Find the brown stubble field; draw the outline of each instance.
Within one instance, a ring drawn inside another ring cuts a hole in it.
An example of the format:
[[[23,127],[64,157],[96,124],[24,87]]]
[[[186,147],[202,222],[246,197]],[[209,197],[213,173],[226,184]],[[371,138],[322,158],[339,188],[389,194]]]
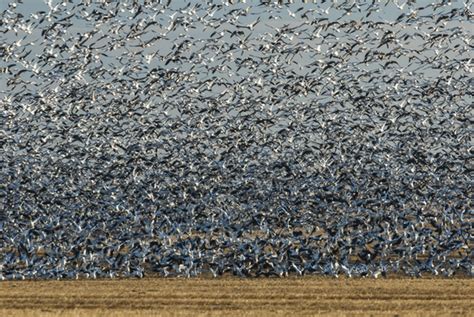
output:
[[[450,279],[434,278],[413,279],[407,278],[369,279],[358,279],[311,277],[270,279],[205,278],[179,279],[154,278],[115,280],[39,281],[16,281],[0,282],[0,316],[196,316],[253,316],[276,315],[286,316],[303,315],[332,315],[339,316],[396,315],[423,316],[435,315],[474,316],[474,280],[469,278],[458,278]]]

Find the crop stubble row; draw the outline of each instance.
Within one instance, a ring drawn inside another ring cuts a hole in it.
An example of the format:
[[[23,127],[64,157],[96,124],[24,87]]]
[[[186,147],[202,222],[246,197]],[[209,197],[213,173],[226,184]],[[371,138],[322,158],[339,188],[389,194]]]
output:
[[[27,314],[35,316],[94,315],[109,315],[120,316],[129,314],[146,316],[151,315],[220,315],[224,314],[260,316],[266,312],[285,315],[298,313],[308,315],[323,313],[330,313],[338,315],[372,313],[423,315],[445,314],[452,315],[472,315],[474,311],[474,283],[472,279],[420,279],[394,278],[377,280],[371,279],[340,279],[313,277],[309,278],[263,279],[238,279],[234,278],[212,279],[174,279],[150,278],[139,280],[90,280],[68,281],[29,281],[1,282],[0,287],[0,316],[19,316]]]

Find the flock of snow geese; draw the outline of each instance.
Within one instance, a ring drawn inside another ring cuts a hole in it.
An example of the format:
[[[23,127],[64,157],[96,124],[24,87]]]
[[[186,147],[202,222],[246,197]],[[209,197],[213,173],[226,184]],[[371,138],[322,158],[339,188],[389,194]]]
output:
[[[473,1],[354,0],[322,1],[131,1],[16,1],[1,2],[0,13],[0,279],[41,279],[163,276],[234,275],[245,277],[320,274],[332,276],[443,275],[473,275],[473,97]]]

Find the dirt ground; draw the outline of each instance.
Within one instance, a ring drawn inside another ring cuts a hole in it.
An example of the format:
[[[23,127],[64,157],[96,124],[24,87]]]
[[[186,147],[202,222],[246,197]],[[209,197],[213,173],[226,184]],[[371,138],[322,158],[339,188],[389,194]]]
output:
[[[474,316],[474,280],[469,278],[445,279],[411,279],[407,278],[373,279],[340,279],[316,277],[269,279],[241,279],[233,278],[211,279],[207,278],[191,279],[172,279],[154,278],[122,280],[35,281],[0,282],[0,316],[172,316],[251,316],[278,315],[284,316],[305,315],[334,315],[338,316],[397,315],[424,316],[433,315]]]

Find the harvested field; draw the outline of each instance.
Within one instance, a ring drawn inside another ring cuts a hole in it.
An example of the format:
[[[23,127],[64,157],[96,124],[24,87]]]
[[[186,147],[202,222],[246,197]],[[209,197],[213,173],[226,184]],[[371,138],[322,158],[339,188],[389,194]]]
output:
[[[461,278],[455,279],[419,279],[397,278],[375,280],[371,279],[338,279],[314,277],[305,278],[267,279],[239,279],[233,278],[211,279],[172,279],[150,278],[138,280],[24,281],[9,281],[0,283],[0,316],[125,316],[136,315],[140,316],[229,315],[247,316],[278,315],[369,315],[455,315],[472,316],[474,312],[474,280]]]

